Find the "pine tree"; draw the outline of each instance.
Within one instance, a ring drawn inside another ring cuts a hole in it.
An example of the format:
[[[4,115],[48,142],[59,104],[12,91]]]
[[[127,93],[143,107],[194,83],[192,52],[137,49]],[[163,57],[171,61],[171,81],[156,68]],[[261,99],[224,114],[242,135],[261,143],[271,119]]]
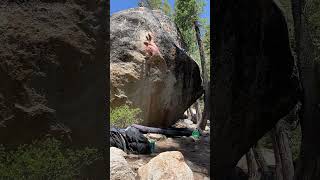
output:
[[[191,55],[199,64],[200,59],[198,50],[196,42],[196,37],[194,29],[194,23],[196,20],[202,22],[202,20],[199,15],[203,12],[204,2],[203,0],[176,0],[175,3],[174,12],[175,12],[174,16],[174,20],[178,27],[181,32],[185,42],[187,44],[187,48],[190,56]]]
[[[199,16],[203,12],[204,2],[203,0],[176,0],[174,10],[175,14],[174,15],[174,20],[178,27],[187,46],[187,51],[190,56],[198,63],[200,67],[201,63],[203,66],[204,58],[204,54],[202,50],[200,59],[200,53],[199,49],[201,49],[197,42],[201,43],[202,36],[201,36],[200,32],[203,32],[203,25],[205,21]],[[204,112],[197,110],[197,114],[199,114],[197,121],[197,127],[203,129],[204,129],[207,121],[206,120],[208,116],[208,103],[204,103],[204,108],[205,106]],[[199,23],[202,25],[198,26],[202,29],[197,29],[198,32],[196,37],[195,23],[197,24]],[[195,104],[199,106],[200,99],[198,99]],[[207,84],[206,80],[203,84]],[[201,68],[204,73],[204,69]]]
[[[203,41],[205,54],[206,60],[206,66],[209,67],[210,67],[210,25],[208,24],[206,24],[204,30],[205,31],[204,34]],[[210,77],[210,68],[206,68],[208,69],[207,74],[208,72],[207,77]]]

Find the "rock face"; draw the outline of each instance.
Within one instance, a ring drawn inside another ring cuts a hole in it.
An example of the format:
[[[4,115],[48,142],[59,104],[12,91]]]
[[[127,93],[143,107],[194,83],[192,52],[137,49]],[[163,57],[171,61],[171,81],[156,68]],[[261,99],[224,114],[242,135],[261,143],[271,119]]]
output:
[[[75,1],[61,0],[59,1],[0,1],[0,8],[0,97],[0,143],[11,144],[16,144],[29,142],[33,139],[47,134],[58,135],[69,133],[74,143],[83,145],[88,144],[98,145],[103,143],[103,127],[105,119],[106,71],[107,62],[106,39],[105,5],[105,1],[85,1],[79,0]]]
[[[110,150],[110,179],[113,180],[135,180],[135,175],[133,171],[131,169],[129,165],[123,156],[126,154],[126,153],[121,150],[117,148],[111,147]]]
[[[212,91],[212,121],[214,125],[212,130],[214,146],[211,153],[213,160],[211,161],[214,179],[223,179],[227,177],[235,166],[239,159],[268,131],[295,106],[298,100],[299,87],[296,75],[294,69],[295,65],[289,44],[288,31],[286,21],[278,7],[271,1],[256,1],[246,0],[237,5],[232,1],[219,1],[213,9],[216,28],[213,35],[214,49],[214,56],[211,85]]]
[[[139,178],[142,180],[148,180],[152,179],[163,180],[193,180],[193,174],[191,170],[185,162],[184,159],[183,154],[178,151],[169,151],[160,154],[154,158],[149,161],[149,163],[139,168],[138,173]]]
[[[133,8],[113,14],[111,17],[111,30],[110,39],[111,43],[110,56],[111,63],[110,68],[111,74],[110,95],[111,107],[115,107],[126,104],[131,106],[140,108],[143,112],[142,118],[145,125],[160,127],[166,127],[173,124],[196,99],[200,97],[203,92],[200,75],[199,67],[184,51],[183,41],[174,23],[160,11],[152,11],[145,8]]]

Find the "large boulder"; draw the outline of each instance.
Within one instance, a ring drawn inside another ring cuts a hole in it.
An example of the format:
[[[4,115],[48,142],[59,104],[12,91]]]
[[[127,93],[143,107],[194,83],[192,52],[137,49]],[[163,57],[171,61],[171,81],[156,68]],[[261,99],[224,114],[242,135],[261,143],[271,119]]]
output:
[[[184,50],[185,46],[177,28],[170,18],[159,11],[154,11],[144,8],[133,8],[116,13],[111,16],[110,33],[110,39],[111,43],[110,56],[111,63],[110,65],[111,79],[110,96],[111,107],[117,107],[126,104],[131,106],[140,108],[143,112],[142,116],[143,124],[153,126],[162,127],[166,127],[173,124],[196,99],[200,97],[203,92],[199,68],[193,59],[188,56]]]
[[[123,179],[130,180],[135,180],[135,174],[131,168],[130,167],[128,163],[125,159],[124,157],[126,154],[125,152],[120,149],[113,147],[111,147],[110,150],[110,179],[113,180],[125,180]]]
[[[230,1],[218,1],[213,9],[213,16],[215,24],[213,39],[214,59],[213,64],[211,87],[213,92],[211,97],[212,117],[211,121],[215,123],[212,130],[213,136],[213,143],[211,167],[213,171],[212,176],[215,179],[226,179],[242,156],[267,132],[273,128],[280,119],[288,114],[295,106],[298,100],[299,94],[299,87],[294,58],[289,43],[288,28],[286,20],[278,6],[271,1],[266,1],[260,0],[256,1],[248,0],[241,1],[241,3],[232,0]]]
[[[106,42],[105,1],[84,1],[80,0],[74,1],[65,0],[53,1],[13,1],[0,1],[0,82],[0,143],[9,144],[17,144],[30,142],[34,138],[41,137],[47,134],[58,136],[66,134],[71,137],[73,143],[81,145],[89,144],[102,146],[104,140],[103,129],[106,107],[105,103],[106,89],[106,69],[107,63]]]
[[[187,164],[185,163],[184,158],[181,152],[177,151],[167,151],[169,152],[164,152],[152,159],[145,165],[139,168],[138,173],[139,178],[142,180],[156,179],[159,180],[194,180],[193,173]]]

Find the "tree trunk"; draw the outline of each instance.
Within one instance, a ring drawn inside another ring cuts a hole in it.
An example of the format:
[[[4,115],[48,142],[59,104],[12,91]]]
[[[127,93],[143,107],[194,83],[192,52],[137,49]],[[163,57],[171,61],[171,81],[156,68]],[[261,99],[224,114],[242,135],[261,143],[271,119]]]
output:
[[[191,108],[188,108],[187,111],[187,115],[189,120],[192,120],[192,112]]]
[[[190,119],[195,125],[197,122],[197,116],[196,111],[194,114],[193,111],[192,105],[189,109],[188,107],[188,111],[190,114]]]
[[[198,124],[199,120],[200,122],[202,118],[202,114],[200,106],[199,99],[195,101],[197,102],[194,103],[194,107],[196,111],[196,120]]]
[[[261,148],[258,146],[254,146],[253,150],[257,164],[261,173],[263,177],[267,176],[270,171],[268,165],[265,160],[263,156],[263,154]]]
[[[256,162],[254,153],[251,147],[250,150],[246,153],[246,157],[248,172],[248,180],[259,180],[261,176],[261,174],[260,174],[258,166]]]
[[[276,132],[273,132],[274,131],[276,130],[272,130],[272,135],[270,136],[272,136],[273,144],[274,154],[276,166],[275,172],[276,174],[276,180],[283,180],[283,173],[282,169],[283,169],[281,162],[281,160],[280,151],[276,141]]]
[[[275,128],[273,129],[271,134],[273,142],[274,153],[276,162],[276,174],[277,180],[293,180],[294,176],[294,168],[292,158],[292,153],[290,148],[289,141],[286,128],[286,121],[282,118],[277,124]]]
[[[195,27],[196,35],[199,49],[201,62],[202,72],[203,83],[205,91],[204,94],[204,108],[203,112],[202,117],[197,123],[197,127],[203,130],[205,129],[207,121],[209,115],[208,111],[209,101],[209,93],[207,72],[207,68],[205,64],[205,55],[202,42],[200,33],[199,22],[197,21],[194,22]]]
[[[299,180],[310,179],[320,179],[320,144],[314,141],[315,137],[319,137],[320,129],[320,85],[320,63],[318,58],[316,57],[320,55],[320,50],[315,47],[312,40],[310,25],[308,21],[308,11],[305,0],[292,0],[292,11],[294,20],[296,47],[298,66],[303,93],[302,102],[301,124],[302,136],[302,141],[299,161],[295,173],[295,179]]]

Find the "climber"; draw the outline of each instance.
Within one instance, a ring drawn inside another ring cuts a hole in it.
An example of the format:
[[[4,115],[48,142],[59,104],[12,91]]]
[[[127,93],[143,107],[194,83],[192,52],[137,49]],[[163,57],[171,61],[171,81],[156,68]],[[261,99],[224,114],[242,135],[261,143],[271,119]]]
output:
[[[155,43],[154,42],[152,38],[152,33],[148,33],[146,37],[147,41],[144,41],[144,43],[145,47],[146,45],[145,50],[150,57],[155,56],[161,56],[159,49]]]
[[[149,32],[146,37],[146,41],[144,41],[146,56],[147,54],[146,63],[149,65],[153,65],[157,67],[162,71],[167,71],[168,69],[168,68],[167,64],[165,60],[162,56],[157,45],[155,43],[153,39],[153,34]]]

